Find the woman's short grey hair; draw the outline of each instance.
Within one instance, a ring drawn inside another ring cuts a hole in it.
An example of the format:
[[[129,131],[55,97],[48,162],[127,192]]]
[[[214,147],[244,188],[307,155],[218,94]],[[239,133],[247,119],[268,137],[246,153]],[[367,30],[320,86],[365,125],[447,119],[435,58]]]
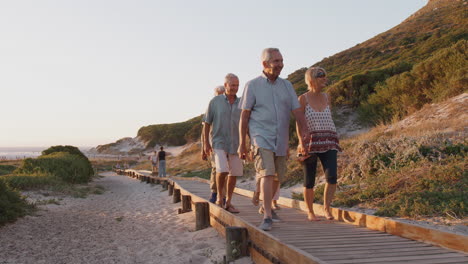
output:
[[[235,74],[231,73],[228,73],[225,77],[225,83],[228,83],[230,79],[234,78],[238,79],[238,78]]]
[[[317,78],[317,74],[321,71],[323,71],[326,75],[326,70],[321,67],[315,66],[317,67],[311,66],[313,67],[308,68],[306,72],[305,73],[305,81],[308,86],[311,80],[315,80]]]
[[[214,95],[216,96],[220,94],[220,93],[224,93],[225,91],[225,87],[222,85],[218,85],[220,86],[216,86],[214,89]]]
[[[261,55],[262,62],[265,62],[270,60],[271,58],[271,54],[274,52],[280,52],[278,48],[267,48],[262,51],[262,57]]]

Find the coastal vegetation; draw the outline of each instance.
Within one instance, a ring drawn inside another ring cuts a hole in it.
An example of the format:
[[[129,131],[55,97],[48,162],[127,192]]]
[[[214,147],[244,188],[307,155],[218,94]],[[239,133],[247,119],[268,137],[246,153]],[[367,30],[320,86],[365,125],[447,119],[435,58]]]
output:
[[[76,185],[87,183],[92,180],[94,174],[94,170],[88,158],[77,148],[73,146],[53,146],[43,151],[41,156],[34,158],[28,158],[22,161],[17,167],[13,165],[0,165],[0,216],[0,225],[13,221],[17,218],[27,213],[33,209],[35,205],[34,203],[28,203],[24,197],[20,194],[20,191],[35,190],[40,190],[46,193],[57,193],[79,197],[85,197],[90,193],[100,194],[103,190],[99,186],[93,187]]]
[[[189,119],[188,121],[170,124],[163,124],[151,125],[140,128],[137,134],[137,136],[147,143],[147,148],[153,148],[157,145],[165,145],[180,146],[193,141],[199,140],[201,133],[201,123],[202,115]]]

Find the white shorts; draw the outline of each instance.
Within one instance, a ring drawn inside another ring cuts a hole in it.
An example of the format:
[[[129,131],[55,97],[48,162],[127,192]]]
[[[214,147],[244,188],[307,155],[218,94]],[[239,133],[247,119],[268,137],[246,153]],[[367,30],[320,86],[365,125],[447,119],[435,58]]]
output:
[[[214,149],[215,162],[216,170],[217,173],[222,173],[229,172],[228,176],[243,176],[243,167],[242,160],[239,158],[237,154],[227,154],[224,150],[218,149]]]

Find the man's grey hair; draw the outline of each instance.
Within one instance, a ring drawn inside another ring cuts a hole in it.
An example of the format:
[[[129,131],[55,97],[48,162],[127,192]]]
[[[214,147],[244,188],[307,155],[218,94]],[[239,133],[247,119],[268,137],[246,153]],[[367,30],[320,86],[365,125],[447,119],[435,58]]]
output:
[[[278,48],[267,48],[262,51],[262,57],[261,55],[262,62],[269,61],[271,58],[271,54],[274,52],[280,52]]]
[[[214,96],[216,96],[220,94],[225,92],[225,87],[222,85],[218,85],[220,86],[216,86],[214,89]]]
[[[228,83],[230,79],[234,78],[238,79],[238,78],[235,74],[231,73],[228,73],[225,77],[225,83]]]

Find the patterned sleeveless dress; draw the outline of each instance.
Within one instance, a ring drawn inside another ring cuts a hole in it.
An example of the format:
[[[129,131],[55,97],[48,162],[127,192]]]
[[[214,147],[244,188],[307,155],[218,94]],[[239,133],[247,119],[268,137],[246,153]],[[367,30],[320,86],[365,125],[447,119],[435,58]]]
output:
[[[318,112],[313,109],[310,105],[306,95],[306,100],[307,104],[305,108],[305,117],[308,128],[311,135],[311,141],[304,146],[309,150],[309,153],[323,153],[329,150],[334,150],[341,151],[335,125],[332,119],[330,108],[327,104],[326,108],[322,111]]]

